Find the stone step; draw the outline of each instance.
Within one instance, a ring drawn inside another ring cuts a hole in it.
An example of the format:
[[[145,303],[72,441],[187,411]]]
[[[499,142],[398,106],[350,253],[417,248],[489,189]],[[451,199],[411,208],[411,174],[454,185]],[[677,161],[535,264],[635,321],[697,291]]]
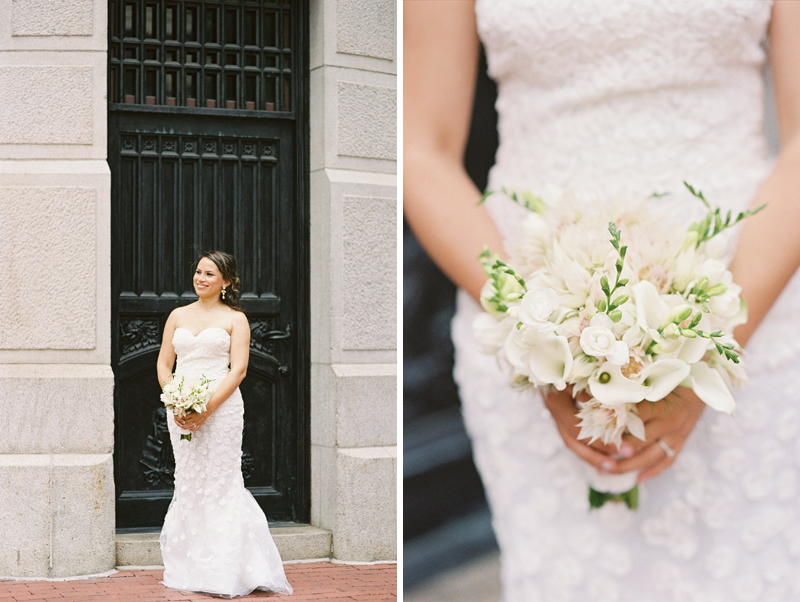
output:
[[[270,531],[283,560],[287,561],[331,558],[332,532],[309,525],[291,525],[289,526],[271,526]],[[131,566],[163,566],[159,542],[159,531],[139,533],[116,533],[116,562],[118,567]]]

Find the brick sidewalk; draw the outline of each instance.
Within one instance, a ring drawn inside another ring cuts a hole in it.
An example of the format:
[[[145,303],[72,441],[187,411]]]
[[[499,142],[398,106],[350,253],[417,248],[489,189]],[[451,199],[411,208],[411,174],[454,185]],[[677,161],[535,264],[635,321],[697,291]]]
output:
[[[163,574],[163,569],[153,570],[123,570],[106,577],[60,581],[0,581],[0,602],[98,602],[102,601],[141,602],[169,601],[174,602],[208,602],[217,598],[170,589],[159,584]],[[294,594],[288,597],[277,594],[258,591],[234,600],[261,600],[270,598],[276,602],[328,601],[340,602],[363,601],[397,601],[397,564],[348,565],[325,562],[285,564],[286,575],[294,590]]]

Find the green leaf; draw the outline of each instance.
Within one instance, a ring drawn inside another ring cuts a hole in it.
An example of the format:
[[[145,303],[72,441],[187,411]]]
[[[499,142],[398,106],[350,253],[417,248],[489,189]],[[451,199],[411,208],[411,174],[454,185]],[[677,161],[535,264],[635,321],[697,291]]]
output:
[[[485,190],[477,204],[480,205],[484,203],[487,198],[496,192],[492,190],[488,189],[486,190]]]

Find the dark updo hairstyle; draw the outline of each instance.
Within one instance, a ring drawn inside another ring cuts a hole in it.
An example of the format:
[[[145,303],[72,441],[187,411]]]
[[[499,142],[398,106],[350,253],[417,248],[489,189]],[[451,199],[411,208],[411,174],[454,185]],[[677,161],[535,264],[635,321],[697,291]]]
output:
[[[242,311],[239,302],[241,293],[240,289],[241,285],[240,280],[236,273],[236,259],[231,255],[221,251],[210,251],[203,254],[195,265],[195,268],[200,259],[207,258],[213,262],[219,270],[223,280],[228,280],[231,284],[225,289],[226,293],[224,299],[221,298],[222,303],[238,311]]]

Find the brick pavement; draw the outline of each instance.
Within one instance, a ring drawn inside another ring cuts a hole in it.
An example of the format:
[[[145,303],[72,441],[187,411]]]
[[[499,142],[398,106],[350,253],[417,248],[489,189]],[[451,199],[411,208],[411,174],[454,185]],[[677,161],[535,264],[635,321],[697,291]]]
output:
[[[110,576],[60,581],[20,581],[0,580],[0,602],[98,602],[103,601],[136,602],[208,602],[217,598],[170,589],[159,584],[164,569],[120,570]],[[271,598],[276,602],[318,602],[330,600],[336,602],[371,601],[397,601],[397,564],[349,565],[325,562],[285,564],[286,575],[294,590],[294,595],[290,596],[258,591],[235,600],[251,600]]]

